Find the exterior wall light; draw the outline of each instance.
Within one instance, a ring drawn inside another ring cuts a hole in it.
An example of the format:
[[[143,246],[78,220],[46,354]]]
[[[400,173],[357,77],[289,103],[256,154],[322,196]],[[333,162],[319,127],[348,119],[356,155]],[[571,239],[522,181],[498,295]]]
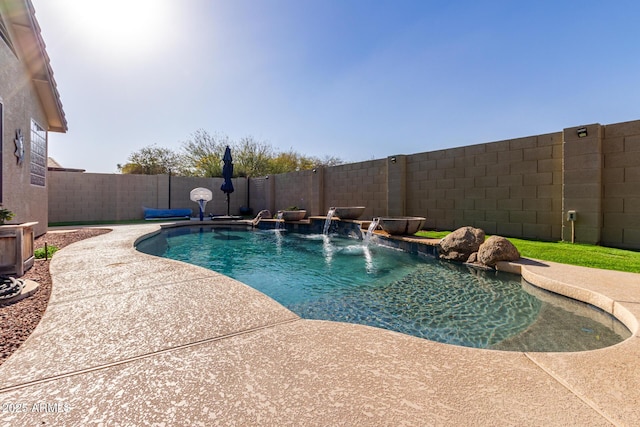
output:
[[[395,158],[397,157],[394,156],[390,157],[391,164],[392,163],[394,163],[395,164],[397,159]]]
[[[588,135],[587,129],[586,127],[582,127],[577,129],[577,134],[579,138],[587,137]]]

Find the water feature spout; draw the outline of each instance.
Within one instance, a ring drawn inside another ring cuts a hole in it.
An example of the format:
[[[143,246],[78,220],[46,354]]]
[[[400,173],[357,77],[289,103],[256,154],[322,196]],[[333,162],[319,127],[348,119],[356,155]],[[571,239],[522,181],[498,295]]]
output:
[[[331,207],[328,211],[324,225],[323,230],[323,235],[327,235],[329,234],[329,230],[331,223],[332,217],[334,216],[336,209],[336,208]]]
[[[374,218],[370,224],[365,235],[363,239],[365,245],[368,245],[373,234],[373,233],[378,226],[380,221],[379,218]]]
[[[283,215],[284,215],[282,211],[278,211],[275,218],[276,218],[277,221],[275,225],[275,229],[276,231],[283,230],[284,228],[284,222]]]

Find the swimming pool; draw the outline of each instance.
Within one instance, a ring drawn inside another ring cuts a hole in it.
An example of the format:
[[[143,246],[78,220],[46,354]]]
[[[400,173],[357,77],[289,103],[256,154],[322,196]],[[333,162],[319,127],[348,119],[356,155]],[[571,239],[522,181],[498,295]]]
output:
[[[143,252],[195,264],[232,277],[270,296],[303,318],[339,321],[375,326],[445,343],[481,348],[526,351],[577,351],[607,347],[625,339],[631,334],[621,323],[599,309],[532,287],[516,275],[481,271],[424,256],[414,255],[373,244],[367,246],[360,240],[325,235],[210,227],[183,227],[163,230],[160,234],[139,243],[137,248]]]

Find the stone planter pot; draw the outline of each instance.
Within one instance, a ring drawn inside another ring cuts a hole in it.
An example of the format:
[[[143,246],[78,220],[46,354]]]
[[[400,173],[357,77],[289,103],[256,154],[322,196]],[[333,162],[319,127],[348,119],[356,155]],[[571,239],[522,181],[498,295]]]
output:
[[[18,277],[22,276],[27,270],[33,266],[34,260],[34,226],[38,224],[37,222],[31,222],[15,225],[0,225],[0,274],[7,275],[14,275]]]
[[[341,219],[351,219],[351,220],[359,218],[363,213],[366,207],[362,206],[355,206],[351,207],[333,207],[329,209],[334,210],[334,215]]]
[[[412,235],[421,229],[427,219],[423,217],[378,217],[379,225],[383,230],[392,235]]]
[[[282,219],[286,221],[299,221],[305,218],[307,211],[305,210],[296,210],[294,211],[280,211],[282,214]]]

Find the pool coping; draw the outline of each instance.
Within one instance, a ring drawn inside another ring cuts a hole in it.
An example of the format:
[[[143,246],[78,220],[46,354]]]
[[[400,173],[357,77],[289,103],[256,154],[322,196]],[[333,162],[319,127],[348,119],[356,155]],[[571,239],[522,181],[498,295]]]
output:
[[[100,226],[114,231],[66,247],[53,258],[51,269],[54,285],[49,308],[31,337],[0,368],[0,402],[58,404],[57,410],[46,413],[30,411],[2,414],[6,422],[81,424],[97,420],[137,424],[156,422],[177,423],[181,420],[217,424],[355,424],[364,425],[479,424],[508,425],[529,423],[551,425],[640,425],[640,378],[638,374],[640,299],[640,275],[530,260],[500,264],[501,269],[518,273],[536,286],[596,305],[621,320],[633,333],[632,337],[614,346],[598,350],[573,353],[506,352],[457,347],[359,325],[303,320],[260,293],[227,277],[188,265],[139,253],[132,246],[143,236],[159,231],[161,223],[125,226]],[[83,259],[87,253],[93,254],[90,264]],[[173,296],[165,290],[178,290]]]

